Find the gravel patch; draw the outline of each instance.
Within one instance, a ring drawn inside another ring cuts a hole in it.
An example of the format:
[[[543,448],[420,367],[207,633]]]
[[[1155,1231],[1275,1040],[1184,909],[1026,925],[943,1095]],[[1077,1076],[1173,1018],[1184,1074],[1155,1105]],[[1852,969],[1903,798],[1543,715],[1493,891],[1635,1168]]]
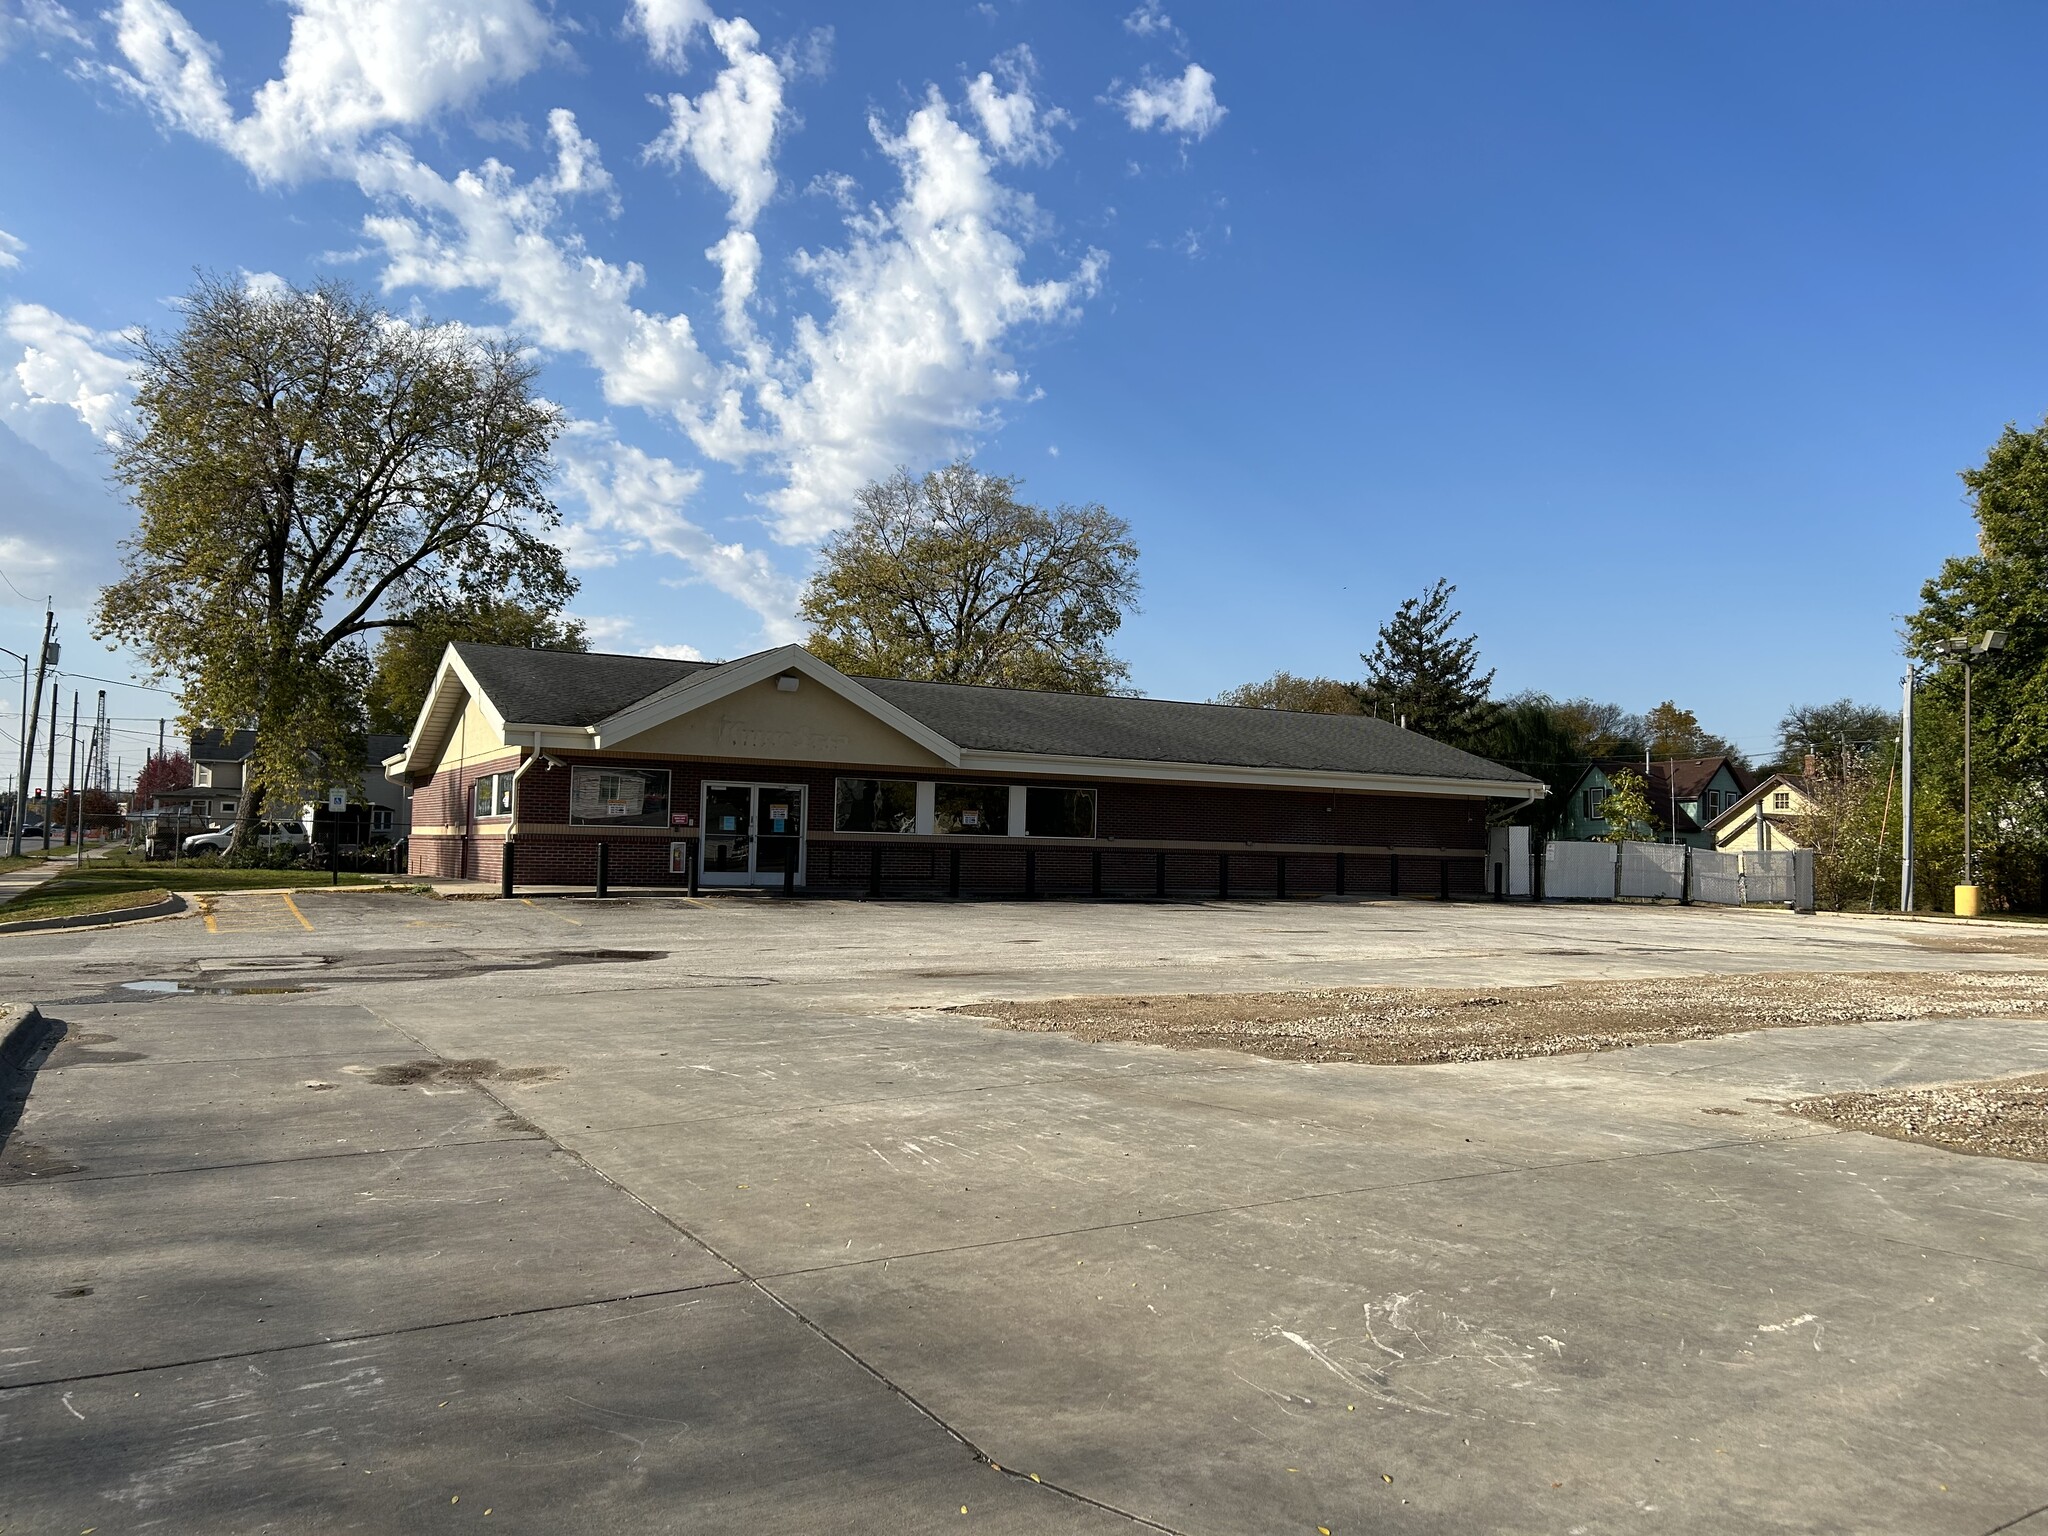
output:
[[[2048,972],[1906,973],[1720,975],[1489,989],[1396,987],[1268,993],[1117,996],[965,1005],[951,1010],[1021,1031],[1069,1033],[1085,1040],[1231,1049],[1283,1060],[1419,1064],[1573,1054],[1757,1030],[1932,1018],[2048,1018]]]
[[[1835,1126],[1923,1144],[1965,1154],[2048,1162],[2048,1073],[1995,1081],[1954,1083],[1918,1088],[1839,1093],[1793,1101],[1784,1106],[1788,1111]]]

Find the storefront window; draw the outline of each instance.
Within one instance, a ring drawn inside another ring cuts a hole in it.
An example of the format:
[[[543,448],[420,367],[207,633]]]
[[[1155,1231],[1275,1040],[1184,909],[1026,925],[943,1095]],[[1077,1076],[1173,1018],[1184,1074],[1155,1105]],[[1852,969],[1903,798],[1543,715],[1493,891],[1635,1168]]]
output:
[[[970,835],[1008,835],[1009,786],[1001,784],[949,784],[936,784],[934,825],[937,832]]]
[[[840,831],[910,833],[916,831],[916,784],[912,781],[865,778],[838,778],[836,782],[834,829]]]
[[[669,823],[670,773],[665,769],[636,769],[576,766],[571,769],[569,821],[573,824],[666,827]]]
[[[1078,789],[1033,786],[1026,789],[1026,832],[1033,837],[1093,838],[1096,834],[1096,792],[1092,789]]]

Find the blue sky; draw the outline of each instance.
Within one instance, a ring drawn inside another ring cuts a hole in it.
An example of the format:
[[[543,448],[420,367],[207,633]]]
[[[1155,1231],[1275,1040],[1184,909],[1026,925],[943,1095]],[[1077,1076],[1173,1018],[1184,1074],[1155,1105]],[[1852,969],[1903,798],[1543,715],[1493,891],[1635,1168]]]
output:
[[[56,592],[71,666],[113,678],[129,668],[88,641],[85,610],[128,525],[96,446],[125,410],[121,333],[163,324],[194,269],[354,279],[395,308],[515,332],[541,345],[545,387],[572,415],[559,488],[586,617],[605,648],[732,656],[782,638],[815,547],[865,477],[968,452],[1046,501],[1100,501],[1131,521],[1143,552],[1144,609],[1118,637],[1145,692],[1197,698],[1280,669],[1348,675],[1396,602],[1448,576],[1502,691],[1534,688],[1646,707],[1669,696],[1758,753],[1789,703],[1897,695],[1896,618],[1973,531],[1956,477],[2007,423],[2047,411],[2038,60],[2048,14],[2022,5],[1062,6],[1034,3],[721,6],[701,0],[299,0],[283,3],[0,4],[0,576],[0,644],[26,650],[43,591]],[[114,712],[152,741],[161,697],[118,691]]]

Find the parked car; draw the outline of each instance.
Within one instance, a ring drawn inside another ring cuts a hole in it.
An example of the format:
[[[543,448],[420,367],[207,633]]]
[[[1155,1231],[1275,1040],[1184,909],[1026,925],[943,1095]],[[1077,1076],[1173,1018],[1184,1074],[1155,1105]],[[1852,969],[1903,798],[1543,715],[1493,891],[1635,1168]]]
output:
[[[303,849],[309,844],[303,825],[287,822],[264,822],[257,826],[257,845],[261,850],[280,847]],[[230,827],[192,835],[182,842],[182,850],[187,856],[209,851],[225,853],[233,842],[234,828]]]

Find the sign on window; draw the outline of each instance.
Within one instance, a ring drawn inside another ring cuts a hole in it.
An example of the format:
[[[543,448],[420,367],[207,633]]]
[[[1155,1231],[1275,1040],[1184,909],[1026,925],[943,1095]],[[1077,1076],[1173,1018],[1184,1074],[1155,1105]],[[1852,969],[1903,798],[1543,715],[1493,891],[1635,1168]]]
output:
[[[573,824],[640,826],[667,826],[669,815],[669,772],[665,769],[631,769],[576,766],[571,771],[569,820]]]

